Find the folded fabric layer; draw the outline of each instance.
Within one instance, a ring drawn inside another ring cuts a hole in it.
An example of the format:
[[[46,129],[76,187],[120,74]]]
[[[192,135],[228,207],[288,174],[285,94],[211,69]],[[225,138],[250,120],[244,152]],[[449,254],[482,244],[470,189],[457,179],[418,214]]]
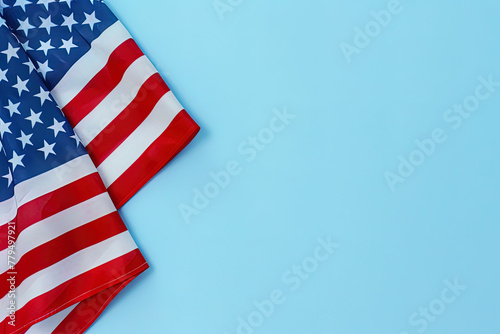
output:
[[[138,47],[125,28],[101,0],[29,1],[4,0],[3,16],[24,47],[59,105],[93,160],[115,204],[119,208],[153,176],[191,141],[199,130],[198,126],[185,111],[151,63]]]
[[[27,333],[83,333],[117,293],[148,266],[119,215],[94,164],[67,120],[57,105],[17,39],[0,19],[0,334]]]

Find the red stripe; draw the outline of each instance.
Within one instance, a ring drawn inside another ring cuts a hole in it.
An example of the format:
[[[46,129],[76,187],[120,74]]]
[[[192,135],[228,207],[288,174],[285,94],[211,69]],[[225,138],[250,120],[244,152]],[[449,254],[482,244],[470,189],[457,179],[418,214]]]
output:
[[[36,323],[41,321],[59,312],[72,305],[88,298],[94,298],[98,300],[105,299],[105,306],[116,294],[116,289],[120,289],[147,268],[148,266],[138,249],[136,249],[120,257],[84,273],[35,298],[30,301],[22,308],[15,313],[17,326],[15,327],[8,325],[9,318],[7,318],[0,324],[0,328],[6,328],[8,334],[16,334],[21,333]],[[91,319],[95,319],[102,311],[102,308],[94,311]],[[112,287],[108,293],[107,289]],[[90,323],[85,324],[89,327]]]
[[[161,97],[165,95],[170,89],[157,72],[149,78],[143,85],[134,99],[111,123],[102,130],[100,134],[89,143],[86,148],[95,165],[98,166],[128,137],[148,116],[157,104]]]
[[[15,224],[6,224],[0,227],[0,251],[1,251],[5,250],[8,246],[9,238],[9,230],[14,231],[10,233],[12,234],[10,235],[14,236],[14,241],[17,234],[17,229],[15,221],[16,221],[17,217],[16,217],[12,220]],[[12,238],[9,239],[12,240]]]
[[[51,334],[83,333],[87,330],[111,301],[126,285],[132,281],[135,277],[131,277],[122,283],[109,288],[95,296],[93,296],[79,303],[77,307],[73,310],[68,315]]]
[[[103,100],[119,83],[122,79],[126,71],[134,61],[144,55],[133,39],[129,39],[116,48],[110,56],[108,61],[105,67],[99,71],[74,99],[67,104],[63,109],[65,115],[73,127],[75,126]]]
[[[121,233],[127,230],[127,229],[116,211],[66,233],[26,253],[16,265],[15,269],[18,274],[16,276],[16,286],[19,286],[25,279],[38,272],[66,258],[79,251],[96,244]],[[4,272],[0,277],[0,295],[3,296],[10,290],[7,278],[10,276]],[[49,225],[46,229],[50,229]]]
[[[182,150],[194,137],[198,132],[201,129],[183,109],[173,120],[169,126],[123,174],[112,184],[108,187],[108,191],[117,208],[121,207],[160,170]]]
[[[105,192],[106,190],[98,173],[96,172],[60,188],[52,192],[39,197],[23,205],[18,209],[17,228],[17,236],[25,229],[41,220],[46,218]]]

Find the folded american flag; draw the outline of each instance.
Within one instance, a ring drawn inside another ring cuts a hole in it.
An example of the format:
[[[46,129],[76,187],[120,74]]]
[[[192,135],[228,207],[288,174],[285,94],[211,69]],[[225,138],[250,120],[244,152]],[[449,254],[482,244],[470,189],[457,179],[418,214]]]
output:
[[[92,323],[118,292],[148,266],[115,208],[121,206],[182,149],[189,143],[200,129],[185,111],[155,69],[108,7],[98,0],[0,0],[0,256],[0,305],[0,334],[83,333]]]
[[[79,333],[87,328],[115,294],[148,266],[118,214],[94,165],[66,119],[52,98],[43,82],[19,43],[6,26],[2,25],[0,29],[0,95],[2,107],[0,115],[0,237],[0,333],[69,333]],[[98,305],[93,309],[87,305]]]
[[[146,56],[142,52],[121,23],[101,0],[0,0],[4,3],[3,16],[29,55],[59,105],[93,160],[115,204],[119,208],[168,162],[189,143],[199,130],[198,126],[185,111]]]

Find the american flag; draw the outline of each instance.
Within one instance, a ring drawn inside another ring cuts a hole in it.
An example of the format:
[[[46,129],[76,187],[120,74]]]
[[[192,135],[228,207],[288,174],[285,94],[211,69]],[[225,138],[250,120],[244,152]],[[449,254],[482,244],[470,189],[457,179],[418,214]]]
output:
[[[167,163],[189,143],[199,130],[198,126],[186,112],[148,59],[143,53],[122,24],[101,0],[0,0],[4,18],[22,44],[53,96],[84,145],[97,168],[115,204],[119,208]]]
[[[0,0],[0,260],[0,305],[0,334],[82,333],[91,325],[116,294],[148,266],[116,210],[192,140],[199,128],[182,107],[158,73],[108,7],[98,0]]]
[[[110,301],[97,299],[99,293],[107,290],[110,296],[119,290],[148,266],[118,214],[94,165],[65,117],[57,105],[28,57],[15,37],[3,23],[0,29],[0,96],[2,109],[0,115],[0,136],[1,140],[0,163],[0,259],[0,290],[1,294],[0,309],[1,333],[47,333],[57,332],[76,333],[90,325],[91,320],[76,321],[80,316],[75,305],[80,302],[87,304],[93,302],[104,306]],[[73,323],[76,329],[72,331],[61,330],[67,323]],[[100,312],[98,308],[92,316],[97,316]],[[40,323],[29,329],[36,321]]]

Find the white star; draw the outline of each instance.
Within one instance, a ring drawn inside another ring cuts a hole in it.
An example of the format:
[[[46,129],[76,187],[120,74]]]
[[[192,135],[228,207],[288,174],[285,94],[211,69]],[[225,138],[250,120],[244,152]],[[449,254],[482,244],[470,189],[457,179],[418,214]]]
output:
[[[13,84],[13,88],[16,88],[18,91],[20,97],[23,91],[29,92],[29,90],[27,88],[27,84],[29,80],[30,79],[28,79],[24,81],[18,76],[17,78],[17,82],[14,86]]]
[[[8,80],[6,76],[8,70],[1,70],[0,68],[0,82],[5,81],[9,82],[8,81]]]
[[[55,143],[51,144],[48,144],[44,139],[44,146],[36,150],[41,151],[44,153],[44,158],[47,159],[50,154],[56,155],[56,154],[53,149],[55,145]]]
[[[21,43],[22,46],[25,51],[28,51],[35,50],[29,46],[29,42],[30,42],[29,40],[24,43]]]
[[[1,118],[0,121],[0,138],[2,138],[2,140],[5,133],[9,133],[12,134],[11,130],[9,128],[12,123],[10,122],[5,123]]]
[[[27,4],[31,4],[32,3],[26,0],[17,0],[15,4],[12,6],[21,6],[23,9],[23,11],[26,11],[26,8],[25,8]]]
[[[39,113],[34,113],[33,110],[30,110],[30,116],[25,118],[25,119],[30,121],[33,129],[37,123],[43,124],[43,123],[40,119],[41,112]]]
[[[77,47],[73,42],[73,37],[69,38],[71,39],[66,40],[62,39],[63,44],[60,47],[60,49],[66,49],[66,50],[68,54],[69,55],[72,48],[77,48]]]
[[[23,155],[19,156],[14,150],[13,152],[13,156],[9,161],[12,165],[12,171],[16,171],[15,170],[17,166],[21,166],[24,167],[24,163],[23,165],[22,160],[23,159],[25,155]]]
[[[28,66],[29,70],[29,74],[31,74],[31,73],[35,68],[34,64],[29,60],[29,61],[22,64]]]
[[[0,12],[3,16],[3,12],[4,8],[5,8],[9,5],[5,4],[4,0],[0,0]]]
[[[66,131],[63,127],[65,123],[65,121],[59,122],[54,118],[54,123],[53,125],[48,127],[48,129],[50,129],[54,131],[54,137],[57,137],[58,133],[61,132],[66,133]]]
[[[9,174],[7,174],[3,176],[2,177],[7,179],[8,183],[8,186],[9,188],[13,180],[12,174],[10,170],[10,168],[8,173]]]
[[[51,28],[56,27],[58,26],[52,22],[50,14],[46,19],[42,18],[40,18],[42,22],[40,26],[38,27],[46,29],[48,34],[50,35]]]
[[[42,106],[45,102],[46,100],[51,101],[50,94],[50,92],[49,91],[45,91],[41,86],[40,88],[40,93],[34,95],[34,96],[39,98]]]
[[[76,143],[76,145],[78,148],[81,143],[81,142],[79,138],[76,134],[73,135],[69,137],[73,139],[74,139]]]
[[[19,58],[19,56],[17,54],[20,48],[14,48],[9,42],[7,50],[2,51],[2,53],[7,55],[7,63],[12,59],[10,58],[16,57],[14,58]]]
[[[61,0],[58,2],[63,3],[61,2],[65,2],[69,5],[67,6],[71,8],[71,2],[74,0]]]
[[[27,36],[30,29],[32,29],[37,28],[29,23],[29,18],[27,18],[23,21],[19,19],[18,20],[19,24],[20,24],[17,30],[22,30],[25,34]]]
[[[44,5],[45,6],[47,11],[49,10],[49,4],[55,2],[52,0],[38,0],[37,4],[42,5]]]
[[[74,19],[74,14],[72,13],[71,15],[67,17],[63,15],[64,21],[61,25],[62,26],[67,26],[71,33],[72,32],[73,26],[79,23]]]
[[[9,105],[3,108],[8,109],[11,117],[15,114],[20,114],[18,108],[21,103],[20,102],[15,104],[10,101],[9,99],[8,103]]]
[[[48,62],[49,62],[48,60],[43,63],[38,62],[38,67],[39,65],[38,72],[41,73],[44,78],[45,80],[46,78],[47,73],[53,71],[53,69],[48,66]]]
[[[30,145],[33,146],[33,145],[30,140],[30,138],[34,135],[32,134],[25,135],[23,131],[21,131],[21,137],[15,138],[20,141],[21,141],[23,148],[24,149],[26,145]]]
[[[47,56],[49,50],[51,50],[55,48],[55,47],[51,45],[51,39],[45,42],[41,41],[40,40],[41,46],[36,50],[39,51],[43,51],[46,56]]]
[[[101,22],[100,20],[96,18],[95,13],[95,11],[91,14],[84,13],[86,17],[85,21],[82,23],[83,25],[88,24],[92,30],[94,29],[94,25]]]
[[[0,26],[4,26],[6,22],[4,18],[3,20],[3,17],[0,17]],[[3,6],[2,8],[0,3],[0,13],[3,14]],[[2,0],[0,0],[1,3]]]

